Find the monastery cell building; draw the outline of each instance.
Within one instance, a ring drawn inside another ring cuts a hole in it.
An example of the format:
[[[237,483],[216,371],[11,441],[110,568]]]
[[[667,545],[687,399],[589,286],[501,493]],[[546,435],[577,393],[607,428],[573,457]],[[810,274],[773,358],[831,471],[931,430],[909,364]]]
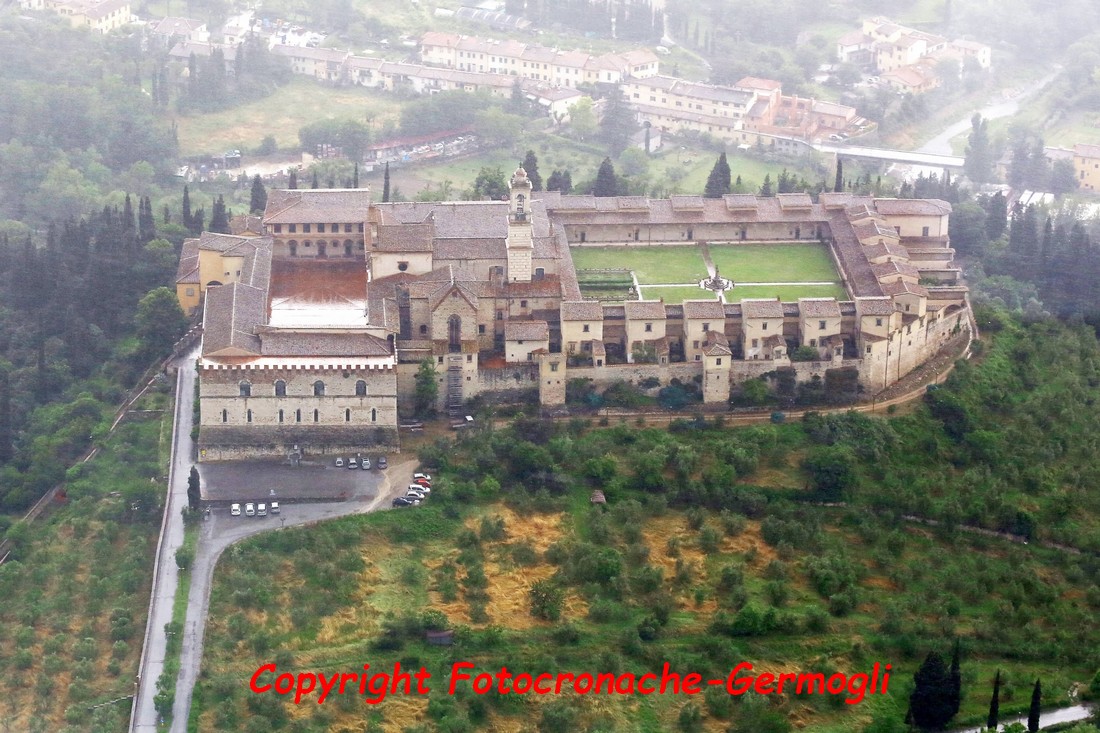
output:
[[[594,198],[533,191],[523,169],[513,173],[508,201],[375,204],[366,188],[271,191],[260,236],[209,234],[184,242],[176,289],[184,310],[202,309],[204,332],[200,366],[200,458],[205,461],[287,453],[297,447],[313,455],[397,448],[399,415],[412,413],[416,373],[426,359],[436,371],[441,409],[482,394],[540,401],[547,409],[564,403],[566,380],[585,376],[600,384],[651,377],[699,381],[707,404],[728,403],[732,386],[780,367],[792,367],[803,381],[836,368],[855,368],[865,391],[875,393],[900,379],[970,324],[967,300],[946,234],[950,205],[940,200],[875,199],[844,194],[783,194],[769,199],[737,194],[709,200],[698,196]],[[828,245],[850,299],[738,300],[735,287],[720,301],[701,288],[699,299],[673,305],[657,301],[601,302],[582,298],[570,248],[598,245],[673,246],[703,242],[789,242],[793,240],[819,241]],[[817,349],[819,360],[792,363],[788,352],[799,345]],[[645,363],[633,363],[636,352],[654,355]]]

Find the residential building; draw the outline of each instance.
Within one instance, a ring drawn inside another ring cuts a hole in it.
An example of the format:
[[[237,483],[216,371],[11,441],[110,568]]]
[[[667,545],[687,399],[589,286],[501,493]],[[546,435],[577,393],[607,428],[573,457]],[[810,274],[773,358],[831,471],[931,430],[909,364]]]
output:
[[[1078,143],[1073,147],[1073,163],[1078,182],[1079,188],[1089,191],[1095,191],[1100,189],[1100,145]]]
[[[27,10],[47,10],[62,16],[75,27],[83,27],[102,33],[107,33],[132,22],[133,18],[130,0],[20,0],[20,7]]]

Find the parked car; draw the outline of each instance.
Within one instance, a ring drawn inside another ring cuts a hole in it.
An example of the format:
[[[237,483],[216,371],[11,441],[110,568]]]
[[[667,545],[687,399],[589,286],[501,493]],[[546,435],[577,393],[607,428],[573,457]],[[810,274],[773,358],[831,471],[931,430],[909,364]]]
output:
[[[233,503],[230,510],[231,516],[241,516],[241,505],[238,503]]]
[[[416,485],[423,486],[430,488],[431,482],[426,479],[414,479],[412,483]]]
[[[409,488],[411,489],[407,490],[405,496],[412,498],[416,498],[420,500],[423,500],[427,498],[427,494],[422,491]]]
[[[408,486],[408,489],[421,491],[425,493],[431,493],[431,485],[423,483],[413,483]]]
[[[397,507],[414,506],[419,505],[420,501],[419,499],[404,497],[395,497],[392,501],[392,506]]]
[[[431,480],[431,476],[427,474],[418,472],[413,474],[413,479],[425,479],[430,482]]]
[[[386,456],[382,456],[377,459],[377,467],[380,469],[386,469],[388,466],[388,462]]]
[[[271,514],[275,515],[276,514],[280,514],[280,507],[279,502],[273,500],[270,504],[270,510]]]
[[[344,465],[344,459],[341,457],[337,457],[335,460],[335,466],[339,468],[343,467]]]
[[[244,510],[246,516],[251,517],[255,516],[256,511],[253,503],[246,503]]]
[[[358,468],[358,464],[356,458],[349,458],[346,466],[350,469],[354,469]]]
[[[361,468],[364,470],[371,470],[371,462],[369,457],[362,459]]]
[[[257,516],[267,516],[267,505],[264,503],[259,503],[256,510]]]

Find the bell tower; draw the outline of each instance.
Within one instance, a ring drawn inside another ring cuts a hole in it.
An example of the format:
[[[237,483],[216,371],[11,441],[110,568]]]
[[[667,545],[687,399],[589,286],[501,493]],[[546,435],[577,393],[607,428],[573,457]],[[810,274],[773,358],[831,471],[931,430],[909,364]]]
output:
[[[533,238],[533,229],[531,221],[531,199],[532,185],[524,169],[520,166],[513,174],[510,184],[508,236],[506,241],[507,257],[507,282],[530,282],[532,278]]]

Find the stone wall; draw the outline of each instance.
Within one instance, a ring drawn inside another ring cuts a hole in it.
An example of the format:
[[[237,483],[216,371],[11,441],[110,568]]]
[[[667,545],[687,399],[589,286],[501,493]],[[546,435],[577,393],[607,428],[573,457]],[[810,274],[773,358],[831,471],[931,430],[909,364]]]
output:
[[[231,460],[260,457],[286,457],[295,445],[310,455],[342,455],[371,451],[395,452],[399,450],[399,441],[396,427],[342,426],[247,426],[213,425],[202,429],[199,440],[199,461]]]

